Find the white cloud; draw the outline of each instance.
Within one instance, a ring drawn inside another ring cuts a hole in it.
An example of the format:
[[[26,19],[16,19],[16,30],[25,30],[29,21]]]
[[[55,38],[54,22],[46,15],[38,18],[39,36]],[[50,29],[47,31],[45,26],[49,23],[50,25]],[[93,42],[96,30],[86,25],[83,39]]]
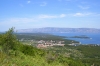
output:
[[[60,16],[61,18],[66,17],[66,14],[61,14]]]
[[[27,1],[28,4],[32,2],[31,1]]]
[[[93,14],[91,13],[77,13],[73,14],[73,16],[87,16]]]
[[[28,22],[32,22],[37,21],[33,18],[12,18],[8,20],[11,22],[25,22],[23,23]]]
[[[39,15],[38,18],[44,18],[42,19],[47,18],[51,18],[49,19],[54,18],[61,18],[66,17],[66,14],[63,14],[59,15]]]
[[[26,27],[31,25],[31,27],[33,23],[34,24],[33,22],[38,22],[38,19],[32,18],[8,18],[10,19],[5,19],[1,21],[3,22],[0,22],[0,27],[5,27],[4,30],[8,30],[8,28],[14,27],[18,29],[19,28],[28,28]]]
[[[85,15],[81,13],[78,13],[74,14],[74,16],[81,16]]]
[[[89,9],[91,7],[87,6],[80,6],[82,5],[78,6],[79,8],[84,9]]]
[[[20,24],[21,25],[22,25],[29,23],[38,21],[34,18],[8,18],[10,19],[6,19],[2,21],[2,24],[9,25],[14,25],[15,26]],[[0,22],[0,24],[1,24],[1,23]]]
[[[0,21],[0,27],[4,27],[9,28],[13,27],[13,26],[17,28],[17,29],[22,28],[34,27],[35,25],[33,24],[37,24],[38,26],[38,23],[45,22],[45,20],[49,21],[46,19],[52,19],[50,20],[58,18],[56,19],[58,19],[62,18],[66,16],[65,14],[61,14],[59,15],[37,15],[32,17],[28,17],[24,18],[25,17],[21,18],[15,18],[3,19],[1,23]],[[7,30],[6,28],[5,30]],[[47,23],[47,22],[46,21],[46,23]],[[33,27],[33,25],[34,25],[34,26]]]
[[[39,5],[42,6],[46,6],[47,4],[47,2],[43,2]]]
[[[65,16],[66,15],[62,14],[58,16],[56,15],[38,15],[33,17],[27,18],[29,17],[23,18],[11,18],[3,20],[2,19],[3,22],[1,23],[11,24],[15,24],[15,25],[20,23],[24,24],[24,23],[37,22],[41,20],[42,19],[49,19],[50,17],[50,19],[54,18],[58,18],[65,17]]]

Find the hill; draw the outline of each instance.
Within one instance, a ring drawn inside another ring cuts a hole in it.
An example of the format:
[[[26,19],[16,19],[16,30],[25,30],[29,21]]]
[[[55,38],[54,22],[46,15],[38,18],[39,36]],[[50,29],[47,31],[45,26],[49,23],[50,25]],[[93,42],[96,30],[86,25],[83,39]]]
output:
[[[98,46],[79,46],[73,47],[75,46],[69,46],[67,45],[63,47],[58,46],[50,47],[52,48],[43,49],[39,49],[31,45],[28,45],[24,44],[17,39],[15,34],[14,33],[13,28],[9,29],[6,33],[3,34],[0,34],[0,66],[100,66],[100,51],[99,53],[100,47]]]

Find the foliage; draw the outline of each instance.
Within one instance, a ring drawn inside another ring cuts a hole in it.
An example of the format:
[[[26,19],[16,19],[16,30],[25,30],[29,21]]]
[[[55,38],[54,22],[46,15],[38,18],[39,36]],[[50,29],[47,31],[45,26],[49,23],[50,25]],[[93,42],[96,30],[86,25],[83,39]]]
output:
[[[73,42],[72,41],[76,43],[77,42],[78,44],[78,42],[73,40],[65,39],[67,37],[58,36],[47,34],[43,33],[45,34],[41,33],[19,33],[18,35],[17,33],[17,37],[20,41],[20,39],[31,40],[39,40],[52,41],[50,40],[57,41],[65,41],[65,44],[69,44]]]
[[[10,28],[12,29],[8,29],[10,30],[8,31],[4,34],[3,33],[1,39],[2,43],[1,41],[0,44],[2,47],[4,52],[8,54],[9,54],[9,50],[13,50],[11,49],[16,50],[18,49],[17,45],[18,47],[19,43],[14,34],[13,35],[14,31],[13,32],[14,28]]]
[[[99,61],[100,60],[94,59],[94,60],[90,58],[88,59],[89,58],[84,59],[83,57],[83,59],[79,59],[75,57],[67,57],[64,55],[63,55],[64,53],[65,52],[67,53],[67,52],[71,52],[72,54],[72,51],[75,51],[73,50],[71,51],[67,51],[66,48],[67,47],[60,48],[62,47],[55,47],[56,50],[54,50],[58,52],[51,51],[54,49],[49,50],[51,49],[48,50],[40,49],[34,47],[30,45],[26,45],[19,42],[14,34],[14,28],[12,28],[10,29],[4,34],[0,34],[0,66],[90,66],[94,64],[96,66],[100,66]],[[82,52],[83,50],[79,48],[78,49],[79,51],[76,51],[76,49],[77,48],[73,48],[75,49],[76,52],[75,52],[77,56],[77,53],[81,50]],[[63,50],[61,51],[59,50]],[[65,51],[63,52],[62,51],[63,51]]]
[[[67,46],[66,44],[66,48],[68,48],[72,49],[77,50],[83,54],[84,54],[84,55],[83,59],[82,57],[80,61],[83,63],[85,63],[85,64],[90,66],[90,65],[94,64],[96,66],[100,66],[100,54],[99,49],[100,51],[100,46],[92,45],[87,45],[73,46]]]

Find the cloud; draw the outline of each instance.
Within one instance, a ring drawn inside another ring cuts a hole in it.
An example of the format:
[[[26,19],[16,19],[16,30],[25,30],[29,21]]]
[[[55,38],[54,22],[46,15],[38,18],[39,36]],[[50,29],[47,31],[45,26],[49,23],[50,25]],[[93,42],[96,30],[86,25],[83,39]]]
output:
[[[21,28],[25,28],[34,27],[35,25],[34,24],[40,25],[38,24],[43,22],[47,23],[49,22],[48,19],[52,19],[50,20],[54,19],[58,19],[62,18],[66,16],[66,14],[54,15],[46,15],[42,14],[44,15],[38,15],[31,17],[27,17],[23,18],[25,17],[20,18],[16,17],[17,18],[9,18],[3,19],[0,23],[0,27],[5,27],[4,30],[7,30],[9,28],[13,27],[13,26],[17,28],[17,29]],[[45,21],[46,21],[47,22],[45,22]],[[48,25],[49,25],[50,24],[48,24]],[[33,27],[33,25],[34,25],[34,26]]]
[[[36,22],[41,20],[42,19],[49,19],[58,18],[62,18],[66,16],[65,14],[57,15],[47,15],[41,14],[43,15],[37,15],[33,17],[20,18],[11,18],[2,20],[3,22],[7,22],[8,23],[9,21],[10,25],[12,23],[16,24],[19,23],[23,23]]]
[[[80,13],[76,13],[72,16],[83,16],[85,14]]]
[[[38,18],[44,18],[42,19],[50,18],[48,19],[55,18],[61,18],[66,17],[66,14],[62,14],[60,15],[39,15]]]
[[[61,18],[66,17],[66,14],[61,14],[60,16]]]
[[[20,24],[21,25],[33,22],[37,22],[38,20],[39,19],[31,18],[11,18],[7,19],[4,19],[2,22],[2,24],[9,25],[15,25],[15,26]],[[1,23],[0,22],[0,24],[1,24]]]
[[[31,1],[27,1],[27,4],[31,3]]]
[[[12,19],[8,19],[8,21],[13,22],[25,22],[23,23],[28,22],[32,22],[37,21],[33,18],[10,18]]]
[[[78,6],[79,8],[84,9],[89,9],[91,7],[87,6],[80,6],[82,5]]]
[[[39,5],[42,6],[46,6],[47,4],[47,2],[43,2]]]
[[[18,29],[21,28],[27,28],[27,26],[31,26],[31,28],[34,23],[39,21],[40,20],[30,17],[32,18],[11,18],[2,20],[2,22],[0,22],[0,27],[5,27],[4,30],[8,30],[8,28],[14,27]]]
[[[93,13],[77,13],[73,14],[73,16],[88,16],[92,14]]]

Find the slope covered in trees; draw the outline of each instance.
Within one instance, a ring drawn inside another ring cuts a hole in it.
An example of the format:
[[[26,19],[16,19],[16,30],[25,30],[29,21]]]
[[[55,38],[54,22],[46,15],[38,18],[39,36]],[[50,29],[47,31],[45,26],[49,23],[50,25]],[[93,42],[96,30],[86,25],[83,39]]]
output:
[[[50,51],[42,49],[39,49],[30,45],[25,45],[18,41],[15,35],[14,34],[14,29],[13,28],[9,29],[6,33],[2,34],[0,34],[0,66],[89,66],[93,64],[94,63],[88,64],[90,63],[84,63],[83,60],[79,59],[75,59],[74,57],[74,59],[70,57],[67,57],[62,54],[59,54],[55,52],[52,52],[52,50]]]

